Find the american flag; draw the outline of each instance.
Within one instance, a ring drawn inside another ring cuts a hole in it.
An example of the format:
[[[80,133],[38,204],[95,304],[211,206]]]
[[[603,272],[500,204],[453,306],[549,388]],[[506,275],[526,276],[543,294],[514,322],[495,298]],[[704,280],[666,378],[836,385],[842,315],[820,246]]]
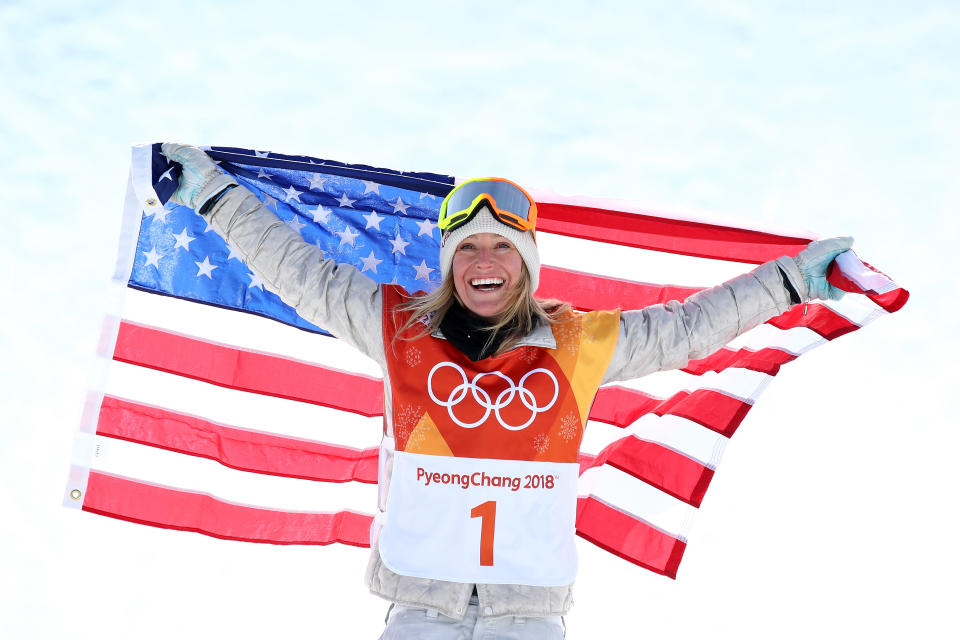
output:
[[[369,547],[383,409],[381,379],[377,365],[302,318],[270,292],[198,214],[168,201],[180,169],[168,162],[156,144],[134,147],[116,274],[118,312],[108,314],[101,343],[102,373],[87,397],[63,504],[114,518],[228,539],[279,544],[345,544]],[[859,293],[838,301],[801,305],[742,336],[718,352],[677,371],[601,388],[592,408],[580,458],[577,534],[588,541],[654,572],[674,577],[687,544],[687,533],[728,441],[782,365],[903,306],[907,292],[848,252],[830,278],[842,288]],[[326,257],[353,266],[380,283],[397,283],[410,291],[427,290],[439,284],[437,211],[443,197],[457,181],[440,174],[402,172],[300,156],[214,146],[207,153]],[[545,259],[538,296],[569,300],[577,309],[636,308],[687,296],[703,287],[629,281],[661,259],[667,269],[700,269],[704,285],[717,284],[718,264],[730,263],[730,275],[779,256],[797,254],[811,239],[802,234],[765,231],[645,211],[634,204],[532,191],[539,203],[538,242]]]

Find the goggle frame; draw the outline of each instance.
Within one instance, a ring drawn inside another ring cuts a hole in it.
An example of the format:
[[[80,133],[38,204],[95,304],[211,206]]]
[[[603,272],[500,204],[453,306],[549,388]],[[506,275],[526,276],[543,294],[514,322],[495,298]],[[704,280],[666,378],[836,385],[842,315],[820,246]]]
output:
[[[529,231],[535,235],[537,212],[537,204],[524,189],[512,181],[501,178],[475,178],[458,185],[444,200],[439,213],[438,226],[444,234],[451,232],[472,220],[485,202],[489,205],[495,219],[504,224],[520,231]],[[450,203],[456,192],[462,188],[480,182],[501,183],[522,195],[526,205],[526,216],[521,215],[516,212],[498,205],[496,197],[488,191],[502,191],[503,187],[486,190],[477,193],[466,207],[461,206],[452,214],[448,213]]]

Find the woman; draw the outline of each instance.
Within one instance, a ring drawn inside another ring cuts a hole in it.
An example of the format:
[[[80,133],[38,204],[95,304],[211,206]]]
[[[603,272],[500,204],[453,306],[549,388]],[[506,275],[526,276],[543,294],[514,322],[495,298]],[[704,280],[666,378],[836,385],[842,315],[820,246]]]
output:
[[[378,362],[384,372],[386,421],[379,466],[380,511],[374,526],[367,582],[372,592],[393,602],[383,637],[454,638],[461,637],[562,638],[562,618],[572,605],[571,587],[577,569],[574,543],[578,449],[589,409],[599,385],[684,366],[689,360],[705,357],[741,333],[805,300],[843,295],[826,282],[826,267],[852,243],[849,238],[814,242],[796,258],[783,257],[686,300],[633,311],[574,313],[566,303],[533,299],[541,271],[535,236],[536,205],[519,186],[501,179],[472,180],[456,187],[443,202],[440,213],[442,285],[434,292],[410,298],[399,286],[376,284],[351,267],[327,260],[196,148],[165,144],[162,151],[184,169],[173,200],[201,212],[267,286],[308,320],[327,329]]]

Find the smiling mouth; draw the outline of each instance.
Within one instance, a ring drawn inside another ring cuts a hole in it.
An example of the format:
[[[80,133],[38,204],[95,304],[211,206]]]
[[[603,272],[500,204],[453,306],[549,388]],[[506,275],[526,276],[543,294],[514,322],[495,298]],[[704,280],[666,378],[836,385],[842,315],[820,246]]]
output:
[[[469,281],[469,284],[475,289],[482,291],[493,291],[503,287],[504,280],[499,278],[474,278]]]

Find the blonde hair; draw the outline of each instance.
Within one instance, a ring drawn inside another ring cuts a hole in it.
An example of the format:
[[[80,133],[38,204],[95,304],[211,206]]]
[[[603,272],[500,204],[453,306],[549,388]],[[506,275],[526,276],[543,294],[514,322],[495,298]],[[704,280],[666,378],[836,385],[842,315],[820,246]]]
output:
[[[526,265],[522,263],[522,276],[510,296],[506,307],[492,319],[493,325],[488,329],[489,333],[483,352],[494,342],[501,330],[507,329],[498,349],[490,355],[498,355],[509,350],[531,331],[538,320],[548,324],[555,324],[572,311],[571,304],[553,299],[535,299],[531,287],[531,280]],[[413,340],[435,332],[439,327],[449,309],[455,304],[463,304],[456,292],[452,276],[448,275],[437,289],[430,293],[415,297],[397,307],[396,312],[412,312],[408,318],[394,335],[405,340]],[[423,329],[412,335],[403,335],[410,328],[419,323]]]

